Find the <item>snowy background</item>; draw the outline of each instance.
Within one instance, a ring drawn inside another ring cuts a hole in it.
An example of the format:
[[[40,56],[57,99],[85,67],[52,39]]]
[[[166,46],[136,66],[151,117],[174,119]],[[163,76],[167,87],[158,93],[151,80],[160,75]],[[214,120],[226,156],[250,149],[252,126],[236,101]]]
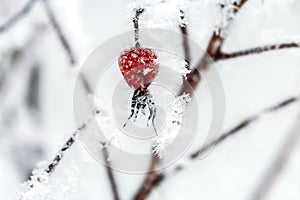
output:
[[[107,1],[91,0],[48,0],[50,5],[74,53],[76,65],[72,67],[68,57],[49,21],[42,1],[35,3],[31,11],[13,26],[4,31],[0,31],[0,199],[18,199],[18,191],[22,191],[21,183],[25,182],[39,161],[51,159],[61,146],[77,127],[74,121],[73,110],[73,91],[79,68],[90,53],[101,43],[122,32],[132,30],[132,9],[141,3],[124,0]],[[186,164],[186,168],[181,172],[164,180],[150,195],[148,199],[232,199],[237,200],[250,198],[274,159],[280,150],[287,135],[297,121],[298,102],[266,115],[220,145],[205,159]],[[223,81],[226,97],[226,117],[223,130],[229,129],[247,117],[290,97],[297,95],[300,89],[300,50],[295,48],[276,51],[229,60],[219,61],[217,65]],[[241,10],[232,24],[225,34],[228,35],[222,51],[230,52],[268,44],[300,41],[300,0],[249,0]],[[77,199],[92,200],[113,198],[105,167],[93,159],[78,141],[66,155],[48,181],[46,188],[41,188],[39,199]],[[179,32],[178,23],[178,8],[184,9],[188,23],[189,36],[205,49],[212,32],[219,26],[224,26],[226,19],[218,3],[223,1],[193,0],[187,1],[166,1],[162,4],[158,1],[142,1],[142,4],[148,6],[148,10],[141,18],[141,27],[157,27]],[[300,200],[300,144],[291,153],[281,172],[264,198],[272,200]],[[139,187],[144,176],[114,172],[121,199],[131,199]],[[0,26],[23,7],[27,0],[0,0]]]

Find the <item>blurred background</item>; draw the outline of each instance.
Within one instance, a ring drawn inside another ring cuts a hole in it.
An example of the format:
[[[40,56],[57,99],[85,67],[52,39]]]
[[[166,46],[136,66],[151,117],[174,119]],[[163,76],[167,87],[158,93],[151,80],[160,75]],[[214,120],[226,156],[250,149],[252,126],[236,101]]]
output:
[[[90,53],[103,42],[122,32],[132,30],[133,8],[142,2],[149,10],[140,19],[141,27],[157,27],[179,32],[178,23],[178,8],[183,8],[186,14],[188,35],[201,46],[205,48],[211,35],[224,20],[224,14],[220,8],[220,3],[229,2],[220,0],[212,1],[199,0],[183,1],[140,1],[118,0],[113,1],[85,0],[51,0],[45,1],[11,0],[0,0],[0,200],[17,199],[22,188],[21,183],[27,180],[39,161],[51,159],[77,127],[74,121],[73,110],[73,94],[75,82],[81,65]],[[216,146],[213,152],[203,160],[196,160],[186,164],[184,170],[167,178],[150,193],[149,199],[232,199],[237,200],[252,198],[256,191],[271,183],[270,187],[262,199],[279,200],[300,200],[300,142],[287,145],[286,141],[294,130],[295,124],[299,123],[299,105],[296,101],[284,107],[266,114],[222,143]],[[300,88],[300,48],[291,48],[233,59],[220,61],[216,63],[224,84],[226,99],[226,115],[223,130],[229,130],[244,119],[285,100],[298,95]],[[231,52],[264,45],[294,42],[300,43],[300,0],[248,0],[226,32],[228,36],[222,48],[224,52]],[[66,155],[49,179],[48,188],[40,193],[40,199],[79,199],[92,200],[113,198],[105,167],[93,159],[78,141]],[[114,172],[121,199],[131,199],[140,186],[144,176]],[[278,166],[279,170],[274,179],[266,179],[264,175],[270,171],[274,162],[284,152]],[[54,28],[56,22],[61,29],[61,33]],[[177,162],[184,163],[184,158]]]

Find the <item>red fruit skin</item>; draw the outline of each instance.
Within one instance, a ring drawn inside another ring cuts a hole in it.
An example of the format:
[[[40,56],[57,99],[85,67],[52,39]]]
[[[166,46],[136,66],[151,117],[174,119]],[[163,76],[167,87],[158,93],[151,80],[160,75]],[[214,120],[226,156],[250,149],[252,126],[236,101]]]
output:
[[[157,56],[151,49],[147,48],[132,48],[124,51],[120,56],[118,60],[119,67],[123,76],[125,80],[129,86],[135,89],[146,89],[152,82],[158,73],[159,65],[157,58]]]

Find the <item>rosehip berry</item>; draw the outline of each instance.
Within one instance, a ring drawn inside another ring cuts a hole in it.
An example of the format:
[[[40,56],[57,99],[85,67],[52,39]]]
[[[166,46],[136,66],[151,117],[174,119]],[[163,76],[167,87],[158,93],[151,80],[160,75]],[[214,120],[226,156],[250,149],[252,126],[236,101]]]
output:
[[[158,72],[159,65],[157,59],[157,55],[151,49],[147,48],[132,48],[124,51],[120,56],[118,60],[119,67],[124,78],[129,86],[135,89],[147,89],[147,88],[152,82],[156,76]]]

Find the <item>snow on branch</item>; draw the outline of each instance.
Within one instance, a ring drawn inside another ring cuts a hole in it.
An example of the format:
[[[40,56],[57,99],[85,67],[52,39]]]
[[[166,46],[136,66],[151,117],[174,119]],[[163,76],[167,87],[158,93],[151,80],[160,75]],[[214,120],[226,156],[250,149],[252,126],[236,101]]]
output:
[[[182,38],[183,41],[182,42],[183,49],[185,62],[186,62],[186,69],[189,70],[190,70],[190,66],[189,61],[191,60],[190,49],[187,36],[188,35],[187,26],[187,22],[184,11],[181,9],[179,10],[180,14],[180,22],[179,27],[183,37]]]
[[[77,129],[65,143],[59,151],[55,156],[50,163],[43,161],[38,164],[36,169],[34,169],[28,181],[23,184],[24,189],[20,195],[20,200],[28,200],[35,199],[39,196],[41,199],[41,195],[45,192],[41,190],[41,187],[45,189],[44,185],[48,182],[49,175],[51,175],[55,170],[58,165],[61,161],[67,151],[72,147],[74,143],[77,139],[79,133],[84,130],[87,126],[85,122],[84,124]]]
[[[182,125],[183,115],[188,105],[191,101],[192,100],[190,95],[188,94],[183,94],[183,95],[176,97],[173,98],[175,99],[166,106],[169,107],[165,110],[167,111],[166,116],[166,124],[164,128],[161,132],[154,140],[153,149],[153,153],[160,158],[163,158],[164,156],[167,152],[165,152],[167,147],[172,143],[178,134]]]
[[[189,4],[189,0],[163,0],[165,1],[159,0],[135,0],[129,5],[129,9],[131,9],[136,10],[140,8],[144,8],[145,10],[143,17],[144,18],[142,23],[141,23],[144,27],[149,28],[161,28],[175,30],[177,29],[178,23],[181,24],[184,22],[180,17],[182,14],[179,13],[178,10],[183,9]]]
[[[231,53],[225,53],[221,52],[216,59],[217,60],[226,60],[244,56],[259,54],[265,52],[273,51],[277,50],[293,48],[298,48],[300,47],[300,43],[292,42],[290,43],[284,43],[278,44],[268,45],[257,47],[252,48],[244,50],[238,51]]]
[[[184,84],[183,85],[179,94],[179,95],[186,94],[191,94],[194,92],[190,89],[195,89],[199,84],[201,80],[201,76],[200,75],[199,70],[206,69],[210,66],[211,62],[211,57],[214,61],[218,56],[219,54],[224,42],[224,38],[221,36],[215,31],[214,31],[211,37],[208,45],[206,49],[206,53],[199,61],[195,68],[187,75],[187,79],[188,85]],[[144,183],[148,183],[147,180],[151,180],[155,181],[156,184],[150,183],[152,184],[143,184],[136,193],[136,196],[141,197],[137,199],[141,200],[146,199],[149,194],[150,194],[152,190],[163,178],[158,178],[163,176],[160,174],[154,171],[153,173],[149,173],[145,178]],[[248,0],[241,0],[239,1],[233,1],[232,5],[233,3],[234,8],[232,12],[235,14],[237,14],[239,10],[244,6],[247,1]],[[152,159],[154,163],[152,164],[155,165],[159,162],[155,159],[153,154]],[[140,195],[140,194],[144,194],[145,195]]]
[[[240,122],[236,125],[228,130],[227,132],[223,133],[219,139],[212,141],[198,150],[190,154],[189,161],[196,161],[199,156],[200,155],[206,152],[210,149],[215,146],[218,146],[231,137],[239,133],[244,129],[248,127],[249,125],[263,117],[264,115],[274,113],[274,112],[284,108],[294,103],[299,102],[300,98],[300,96],[296,96],[294,97],[288,98],[276,104],[261,111],[257,113],[252,116],[248,117]],[[171,175],[173,175],[185,169],[185,166],[180,164],[180,165],[175,166],[173,169],[166,173],[157,173],[155,177],[152,177],[153,182],[148,184],[144,187],[140,189],[139,193],[142,194],[148,193],[147,194],[146,196],[144,195],[145,198],[139,198],[139,200],[144,199],[149,195],[152,190],[156,187],[164,180]],[[278,157],[282,158],[281,156]]]
[[[114,174],[112,170],[110,161],[109,160],[109,151],[107,147],[106,143],[102,143],[103,146],[102,151],[106,165],[105,165],[108,177],[111,187],[114,198],[114,200],[119,200],[120,198],[117,185],[115,179]]]
[[[144,12],[144,9],[142,8],[138,8],[136,9],[135,10],[135,16],[133,17],[134,31],[135,43],[135,47],[139,48],[140,47],[139,38],[139,19],[140,15]]]

